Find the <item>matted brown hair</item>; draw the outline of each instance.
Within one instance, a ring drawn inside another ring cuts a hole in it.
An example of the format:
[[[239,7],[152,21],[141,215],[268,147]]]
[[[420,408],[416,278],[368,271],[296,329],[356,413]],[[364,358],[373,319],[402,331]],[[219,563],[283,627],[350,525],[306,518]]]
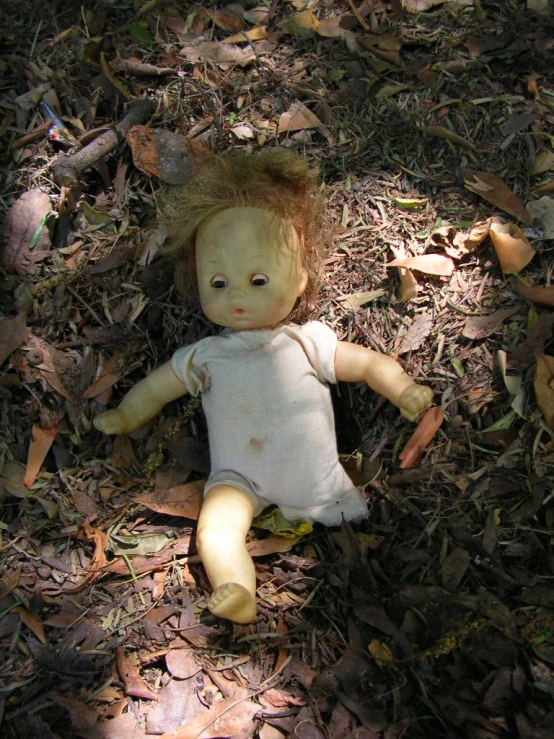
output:
[[[290,150],[275,148],[260,153],[250,154],[237,150],[221,155],[210,155],[198,166],[184,186],[173,188],[162,200],[162,218],[169,233],[163,251],[173,257],[177,264],[175,279],[177,287],[191,297],[197,297],[195,247],[198,230],[205,221],[221,211],[236,207],[258,207],[266,209],[278,217],[292,224],[300,238],[302,265],[308,273],[308,281],[306,289],[289,317],[298,320],[304,317],[319,288],[322,257],[328,246],[331,232],[325,220],[324,200],[318,185],[317,171],[311,167],[305,159]]]

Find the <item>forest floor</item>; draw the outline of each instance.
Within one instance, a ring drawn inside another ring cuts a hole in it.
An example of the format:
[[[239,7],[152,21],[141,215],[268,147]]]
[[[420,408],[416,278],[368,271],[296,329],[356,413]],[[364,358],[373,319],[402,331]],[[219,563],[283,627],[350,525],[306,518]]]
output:
[[[0,34],[1,207],[5,217],[0,279],[0,497],[0,734],[4,737],[115,739],[156,735],[174,739],[209,737],[409,739],[551,739],[554,733],[554,433],[552,271],[554,164],[554,12],[547,0],[431,2],[427,0],[200,3],[117,0],[89,3],[3,0]],[[248,536],[258,575],[258,617],[240,628],[212,616],[205,608],[210,589],[193,544],[201,481],[209,469],[204,417],[197,401],[171,403],[145,429],[114,440],[93,429],[93,418],[176,349],[218,330],[173,289],[173,265],[158,252],[164,237],[157,220],[157,199],[162,190],[186,179],[189,164],[207,152],[277,146],[296,149],[318,167],[337,237],[314,314],[344,339],[390,353],[419,381],[432,387],[442,423],[421,455],[408,462],[402,452],[416,427],[362,384],[333,389],[339,450],[354,481],[365,490],[371,515],[366,522],[286,538],[255,527]]]

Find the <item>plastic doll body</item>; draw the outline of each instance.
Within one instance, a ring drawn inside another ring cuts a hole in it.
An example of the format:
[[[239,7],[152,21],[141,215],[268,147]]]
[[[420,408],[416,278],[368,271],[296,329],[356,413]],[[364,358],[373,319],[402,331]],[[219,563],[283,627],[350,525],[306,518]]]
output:
[[[307,276],[301,261],[302,240],[293,227],[264,208],[239,207],[224,209],[204,222],[198,231],[196,243],[196,260],[199,292],[203,311],[212,321],[238,332],[278,328],[289,316],[298,298],[306,288]],[[197,546],[214,592],[207,606],[215,615],[246,624],[255,617],[256,582],[254,565],[246,549],[245,539],[255,512],[255,504],[247,493],[231,484],[217,484],[207,490],[198,523]],[[404,416],[412,420],[431,403],[432,390],[415,384],[394,359],[357,345],[338,341],[334,358],[334,370],[337,380],[364,381],[399,407]],[[159,411],[165,403],[187,393],[187,384],[177,377],[169,361],[135,386],[123,400],[118,409],[103,414],[95,420],[95,426],[106,433],[125,433],[137,428]],[[235,429],[231,426],[223,431],[232,438]],[[288,460],[283,458],[279,464],[286,465]]]

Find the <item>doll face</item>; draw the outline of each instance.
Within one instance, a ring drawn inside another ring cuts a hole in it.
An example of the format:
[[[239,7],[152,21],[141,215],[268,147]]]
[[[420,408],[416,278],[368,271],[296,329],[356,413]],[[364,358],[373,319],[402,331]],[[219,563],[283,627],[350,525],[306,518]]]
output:
[[[295,229],[265,209],[249,207],[238,207],[225,210],[212,217],[200,228],[196,243],[196,261],[200,301],[205,315],[216,324],[238,330],[274,327],[285,319],[294,307],[296,300],[306,289],[307,274],[300,261],[300,242]]]

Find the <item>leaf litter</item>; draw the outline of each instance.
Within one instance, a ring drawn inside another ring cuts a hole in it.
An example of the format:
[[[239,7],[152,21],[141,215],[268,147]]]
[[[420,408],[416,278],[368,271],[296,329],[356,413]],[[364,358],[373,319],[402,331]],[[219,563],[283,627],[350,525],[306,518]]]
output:
[[[552,407],[552,274],[547,243],[552,234],[551,19],[537,3],[391,2],[228,4],[224,7],[136,5],[56,8],[41,19],[31,3],[10,1],[3,35],[9,62],[1,62],[2,201],[8,227],[3,243],[0,301],[1,521],[0,721],[9,736],[118,737],[128,736],[359,737],[551,737],[554,693],[550,533],[554,524]],[[285,538],[254,527],[247,540],[258,574],[258,617],[253,625],[239,628],[212,618],[205,607],[209,589],[193,542],[202,480],[209,468],[204,419],[196,402],[174,403],[133,436],[109,440],[93,431],[91,419],[179,346],[202,338],[214,330],[173,288],[173,266],[158,256],[157,199],[162,187],[181,180],[205,152],[278,145],[297,148],[319,167],[337,232],[337,247],[325,262],[325,283],[313,312],[345,339],[399,355],[408,372],[433,388],[436,404],[415,427],[363,386],[340,388],[334,393],[339,449],[354,465],[372,513],[369,522]]]

